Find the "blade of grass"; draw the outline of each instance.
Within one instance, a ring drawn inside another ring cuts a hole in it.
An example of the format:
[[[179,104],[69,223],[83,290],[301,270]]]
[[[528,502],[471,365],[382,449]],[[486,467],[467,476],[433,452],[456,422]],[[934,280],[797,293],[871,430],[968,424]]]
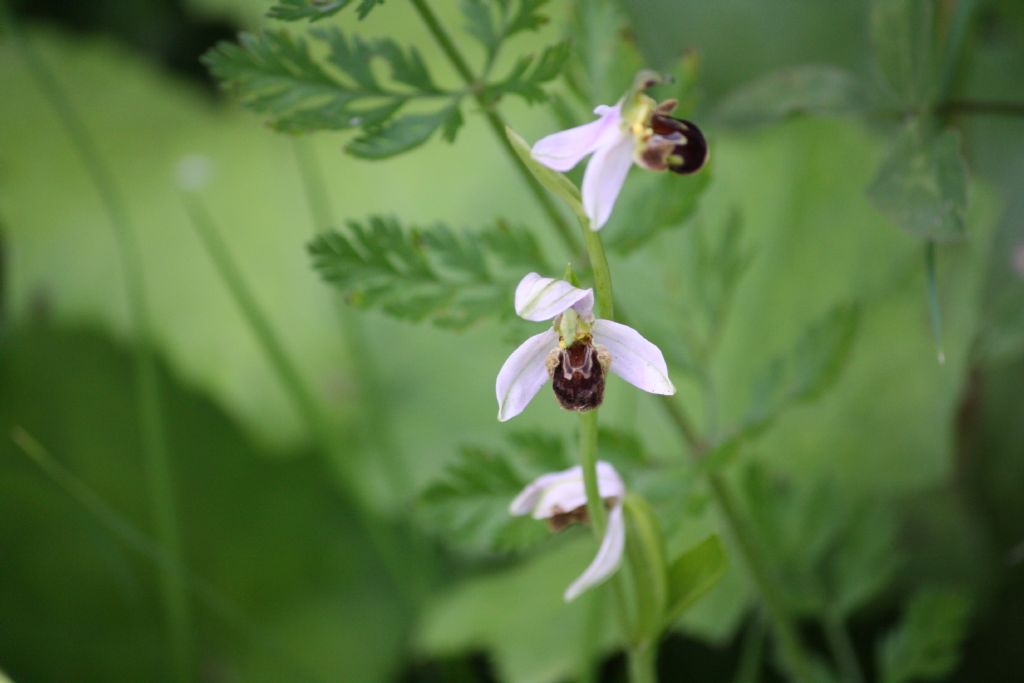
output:
[[[114,231],[129,304],[129,316],[134,332],[135,374],[143,457],[157,535],[162,546],[178,565],[184,563],[177,520],[171,459],[167,449],[158,375],[140,246],[114,176],[105,162],[99,148],[62,85],[17,26],[5,2],[0,1],[0,11],[4,25],[32,78],[67,132],[97,191]],[[161,600],[166,620],[175,680],[185,683],[193,679],[189,606],[179,574],[161,570],[159,577]]]
[[[207,580],[197,575],[168,554],[162,546],[154,541],[109,504],[93,489],[62,464],[37,440],[22,428],[15,426],[10,435],[13,442],[59,489],[80,506],[115,538],[161,571],[177,575],[182,585],[190,591],[199,603],[250,639],[275,652],[303,681],[319,681],[297,657],[283,649],[281,645],[256,629],[238,606],[228,599]]]

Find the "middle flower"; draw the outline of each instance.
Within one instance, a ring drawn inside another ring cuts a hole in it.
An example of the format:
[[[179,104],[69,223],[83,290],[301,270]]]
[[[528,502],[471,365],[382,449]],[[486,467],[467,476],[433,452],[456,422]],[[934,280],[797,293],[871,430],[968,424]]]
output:
[[[603,399],[606,377],[609,370],[635,386],[651,393],[667,395],[674,394],[675,389],[668,377],[667,367],[661,350],[630,327],[610,320],[596,319],[593,314],[593,290],[577,288],[565,281],[530,273],[521,280],[515,292],[515,309],[518,316],[530,321],[552,321],[551,328],[529,338],[512,353],[501,368],[496,383],[499,421],[506,421],[522,412],[544,384],[550,379],[555,395],[562,407],[569,410],[584,411],[598,407]]]

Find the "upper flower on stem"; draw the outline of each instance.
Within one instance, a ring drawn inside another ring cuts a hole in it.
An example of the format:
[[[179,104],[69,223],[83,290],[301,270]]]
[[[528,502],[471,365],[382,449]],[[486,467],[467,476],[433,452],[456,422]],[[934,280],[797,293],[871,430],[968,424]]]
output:
[[[546,474],[534,480],[512,502],[509,509],[510,513],[518,516],[532,513],[533,519],[547,519],[552,531],[558,531],[575,522],[584,522],[588,520],[585,489],[582,468],[578,465],[567,470]],[[584,591],[599,584],[615,572],[621,563],[625,539],[625,526],[622,509],[625,487],[616,470],[608,462],[598,461],[597,466],[598,490],[602,500],[609,510],[606,530],[598,552],[591,564],[568,588],[564,594],[565,601],[571,601]]]
[[[613,106],[600,105],[593,111],[599,117],[596,121],[549,135],[538,141],[532,148],[532,155],[536,160],[554,170],[564,172],[576,166],[584,157],[594,154],[584,174],[582,186],[582,203],[593,230],[599,230],[607,221],[632,163],[657,171],[669,170],[681,174],[694,173],[703,166],[708,156],[708,148],[702,133],[695,124],[669,116],[677,104],[674,99],[658,103],[643,92],[661,80],[650,72],[640,72],[629,94]]]
[[[609,370],[635,386],[654,394],[675,394],[675,389],[668,377],[666,362],[660,349],[630,327],[610,320],[596,319],[593,314],[594,297],[592,289],[580,289],[567,282],[530,273],[521,280],[515,292],[515,308],[518,316],[531,321],[553,320],[551,328],[529,338],[507,358],[497,377],[496,391],[499,408],[498,418],[503,422],[521,413],[550,377],[556,398],[568,410],[584,411],[598,407],[603,399],[606,375]]]

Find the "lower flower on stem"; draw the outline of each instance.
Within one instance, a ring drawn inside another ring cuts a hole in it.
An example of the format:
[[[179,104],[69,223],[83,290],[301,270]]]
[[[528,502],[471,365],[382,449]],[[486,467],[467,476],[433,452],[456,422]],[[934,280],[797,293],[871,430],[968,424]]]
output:
[[[509,510],[512,515],[520,516],[532,513],[533,519],[546,519],[552,531],[559,531],[575,522],[588,522],[587,503],[582,467],[578,465],[568,469],[543,475],[527,485],[511,504]],[[586,590],[600,584],[613,574],[621,564],[625,542],[625,526],[622,509],[622,503],[626,491],[623,481],[612,465],[600,460],[597,464],[598,486],[601,498],[609,510],[607,527],[597,554],[585,571],[569,586],[563,595],[566,601],[573,600]]]

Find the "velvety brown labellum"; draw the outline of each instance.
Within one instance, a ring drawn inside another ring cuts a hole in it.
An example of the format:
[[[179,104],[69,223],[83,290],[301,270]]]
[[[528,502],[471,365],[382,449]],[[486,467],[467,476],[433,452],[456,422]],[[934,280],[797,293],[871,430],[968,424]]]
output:
[[[605,385],[604,371],[598,358],[598,353],[592,344],[586,341],[577,341],[568,347],[558,351],[558,360],[552,372],[552,386],[556,397],[561,405],[568,410],[584,411],[596,408],[602,403]]]
[[[655,134],[666,138],[670,140],[679,139],[680,143],[675,145],[672,154],[682,158],[682,163],[669,164],[669,170],[682,175],[694,173],[702,168],[708,157],[708,150],[707,143],[701,131],[694,123],[655,113],[651,120],[652,129]]]
[[[590,519],[585,505],[569,511],[563,511],[556,508],[548,519],[548,525],[550,530],[556,533],[561,531],[575,523],[585,523]]]

